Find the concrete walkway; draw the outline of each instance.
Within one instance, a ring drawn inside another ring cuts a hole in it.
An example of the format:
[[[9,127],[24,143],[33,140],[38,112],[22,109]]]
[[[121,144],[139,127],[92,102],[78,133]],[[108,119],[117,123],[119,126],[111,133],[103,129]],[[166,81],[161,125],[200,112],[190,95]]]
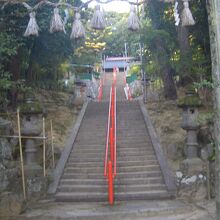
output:
[[[120,72],[116,74],[116,79],[117,97],[117,101],[126,101],[126,98],[124,90],[125,84],[125,76],[123,72]],[[103,94],[102,101],[107,101],[108,103],[109,99],[110,89],[113,82],[113,73],[111,72],[106,72],[103,78],[104,79]]]

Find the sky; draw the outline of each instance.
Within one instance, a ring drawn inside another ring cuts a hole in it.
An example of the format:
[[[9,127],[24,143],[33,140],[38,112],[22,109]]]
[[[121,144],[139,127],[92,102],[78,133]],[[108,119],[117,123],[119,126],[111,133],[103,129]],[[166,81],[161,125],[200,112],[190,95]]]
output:
[[[130,10],[130,4],[128,2],[122,1],[112,1],[112,2],[105,4],[100,4],[101,8],[105,9],[103,10],[106,11],[112,11],[120,13],[128,13]],[[95,4],[96,5],[98,4],[94,1],[89,4],[89,7],[94,8]]]

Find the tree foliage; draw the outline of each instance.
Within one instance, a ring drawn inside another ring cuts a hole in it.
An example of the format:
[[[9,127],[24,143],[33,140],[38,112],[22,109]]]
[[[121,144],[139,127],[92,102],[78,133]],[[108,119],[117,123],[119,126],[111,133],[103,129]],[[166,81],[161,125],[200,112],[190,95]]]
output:
[[[39,9],[36,16],[40,29],[39,37],[33,37],[27,38],[23,37],[26,26],[29,20],[29,16],[25,8],[19,4],[8,4],[0,13],[0,73],[1,77],[0,82],[0,89],[3,95],[2,100],[10,100],[12,104],[16,104],[18,92],[25,90],[25,86],[29,85],[33,86],[37,81],[44,83],[51,81],[58,82],[66,68],[63,68],[63,64],[71,63],[88,64],[92,64],[100,62],[102,56],[124,56],[126,44],[127,55],[140,59],[140,41],[143,45],[144,69],[151,78],[159,77],[163,80],[165,91],[164,95],[168,98],[175,98],[175,91],[174,78],[191,83],[200,83],[204,86],[208,84],[203,82],[211,82],[211,62],[209,44],[209,37],[206,4],[205,0],[202,0],[190,2],[190,7],[196,22],[195,26],[184,28],[174,26],[173,5],[159,0],[149,0],[144,8],[145,14],[141,15],[141,29],[137,32],[130,32],[127,28],[127,20],[128,14],[120,14],[113,12],[106,13],[107,23],[107,28],[103,31],[95,31],[90,29],[88,20],[92,17],[92,10],[87,8],[81,12],[82,21],[85,25],[87,32],[86,40],[79,40],[71,41],[69,37],[70,36],[74,12],[69,10],[70,17],[67,21],[66,28],[67,34],[61,33],[50,34],[48,30],[50,24],[50,20],[53,12],[52,8],[46,6]],[[76,6],[80,4],[81,0],[70,0],[69,2]],[[29,0],[28,3],[33,6],[39,0]],[[60,12],[63,19],[65,16],[65,12],[63,7]],[[188,48],[184,47],[187,42]],[[184,31],[185,35],[181,35]]]

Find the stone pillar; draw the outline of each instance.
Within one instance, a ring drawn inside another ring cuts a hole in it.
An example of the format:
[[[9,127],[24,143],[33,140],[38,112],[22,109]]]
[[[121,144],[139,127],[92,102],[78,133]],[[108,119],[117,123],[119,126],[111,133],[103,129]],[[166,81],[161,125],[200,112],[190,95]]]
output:
[[[187,157],[190,158],[196,158],[197,156],[198,143],[197,142],[197,131],[196,129],[194,130],[188,130],[187,133]]]
[[[37,151],[36,145],[33,139],[27,139],[25,145],[25,152],[26,166],[28,167],[33,165],[37,165],[36,159],[36,155]]]
[[[187,149],[186,150],[186,154],[187,158],[197,158],[198,156],[198,145],[197,136],[197,132],[199,128],[199,125],[197,121],[198,113],[198,109],[196,108],[185,107],[187,108],[183,110],[182,123],[181,127],[187,132],[187,138],[186,145]]]

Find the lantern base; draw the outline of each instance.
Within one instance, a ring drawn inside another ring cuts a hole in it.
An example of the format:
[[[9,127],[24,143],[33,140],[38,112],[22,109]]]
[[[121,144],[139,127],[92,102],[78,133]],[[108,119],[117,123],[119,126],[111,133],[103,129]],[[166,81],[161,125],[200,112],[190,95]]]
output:
[[[180,165],[180,168],[184,175],[194,175],[203,171],[205,166],[205,163],[199,158],[188,158],[184,160],[183,160]]]

